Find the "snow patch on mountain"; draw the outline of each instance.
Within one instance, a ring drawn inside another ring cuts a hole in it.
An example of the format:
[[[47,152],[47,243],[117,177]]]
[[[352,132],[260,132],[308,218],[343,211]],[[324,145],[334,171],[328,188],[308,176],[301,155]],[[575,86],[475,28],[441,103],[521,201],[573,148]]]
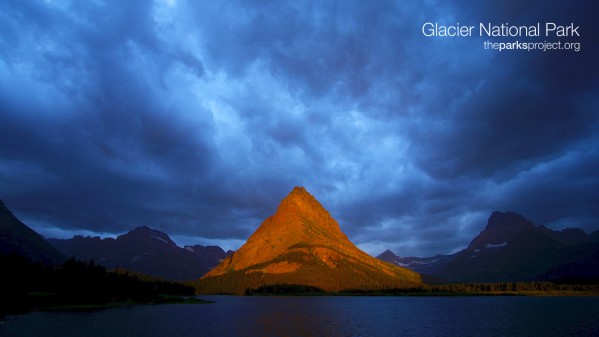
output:
[[[137,255],[130,259],[131,262],[135,262],[142,259],[146,258],[154,254],[152,254],[148,252],[144,252],[144,253]]]
[[[157,240],[161,241],[170,245],[171,243],[166,240],[163,238],[159,236],[155,235],[151,233],[150,236],[151,237]]]
[[[503,243],[495,244],[490,244],[492,243],[486,244],[486,246],[484,247],[489,248],[499,248],[507,246],[507,242],[501,242]]]

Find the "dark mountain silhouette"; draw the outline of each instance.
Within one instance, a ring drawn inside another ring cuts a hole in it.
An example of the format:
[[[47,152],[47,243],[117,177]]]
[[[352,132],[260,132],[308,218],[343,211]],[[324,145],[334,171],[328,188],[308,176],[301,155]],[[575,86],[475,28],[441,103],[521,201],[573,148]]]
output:
[[[421,284],[421,278],[417,273],[377,260],[357,248],[341,231],[338,224],[314,197],[301,187],[296,187],[280,204],[275,214],[264,221],[241,248],[225,259],[215,268],[199,280],[197,287],[199,293],[243,293],[248,289],[253,289],[272,284],[293,284],[316,287],[328,291],[338,291],[346,289],[359,289],[368,290],[416,286]]]
[[[141,226],[116,238],[107,238],[75,236],[71,239],[48,239],[51,243],[67,256],[73,256],[80,260],[92,260],[108,268],[114,268],[118,267],[145,274],[159,277],[169,280],[193,280],[203,275],[219,263],[227,254],[220,247],[214,246],[205,247],[198,245],[181,248],[174,243],[167,234],[147,227]]]
[[[389,250],[386,251],[377,256],[378,259],[404,267],[424,275],[433,275],[439,267],[444,265],[454,258],[455,254],[447,255],[438,254],[432,257],[399,257]]]
[[[24,257],[33,262],[37,262],[49,265],[58,265],[63,263],[67,258],[50,244],[40,235],[36,232],[17,219],[0,199],[0,255],[18,255]]]
[[[537,226],[521,215],[511,212],[492,212],[485,229],[471,241],[467,248],[453,255],[440,255],[429,258],[410,258],[392,257],[388,252],[380,257],[386,261],[393,260],[396,264],[452,282],[491,282],[574,279],[599,279],[599,244],[596,232],[589,235],[577,228],[568,228],[557,232],[542,226]]]

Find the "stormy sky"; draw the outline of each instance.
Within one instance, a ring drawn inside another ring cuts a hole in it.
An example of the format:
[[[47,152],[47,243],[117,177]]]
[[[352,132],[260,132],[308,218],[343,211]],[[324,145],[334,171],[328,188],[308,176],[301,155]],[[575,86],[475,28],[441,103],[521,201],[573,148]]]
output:
[[[20,219],[46,237],[67,238],[76,234],[116,236],[143,224],[166,232],[179,244],[213,244],[236,250],[297,184],[306,187],[339,222],[342,230],[361,248],[374,256],[388,248],[400,255],[424,256],[453,252],[467,245],[484,227],[492,210],[517,211],[537,224],[556,229],[579,227],[588,232],[599,228],[599,34],[594,1],[476,1],[191,1],[177,0],[111,1],[9,0],[0,2],[0,197]],[[478,37],[480,23],[579,26],[576,37]],[[483,41],[579,42],[581,50],[484,50]],[[425,23],[476,26],[471,37],[425,37],[421,27]]]

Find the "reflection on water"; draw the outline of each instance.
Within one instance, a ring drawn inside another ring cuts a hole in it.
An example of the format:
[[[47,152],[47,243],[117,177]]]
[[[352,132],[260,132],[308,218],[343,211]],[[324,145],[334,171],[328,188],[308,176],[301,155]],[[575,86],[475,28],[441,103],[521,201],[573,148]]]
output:
[[[215,301],[215,304],[153,305],[85,312],[35,312],[24,315],[7,317],[0,325],[0,336],[542,336],[586,336],[599,335],[599,299],[591,297],[570,298],[566,297],[260,297],[204,296]]]

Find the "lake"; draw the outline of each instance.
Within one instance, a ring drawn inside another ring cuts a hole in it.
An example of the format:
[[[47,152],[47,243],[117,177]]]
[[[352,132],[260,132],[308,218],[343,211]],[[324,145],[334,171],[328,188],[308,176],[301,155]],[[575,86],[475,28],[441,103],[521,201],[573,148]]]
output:
[[[22,315],[8,316],[0,324],[0,336],[224,336],[574,336],[599,336],[599,298],[595,297],[261,297],[203,296],[200,298],[214,300],[214,304],[181,304],[149,305],[84,312],[33,312]]]

